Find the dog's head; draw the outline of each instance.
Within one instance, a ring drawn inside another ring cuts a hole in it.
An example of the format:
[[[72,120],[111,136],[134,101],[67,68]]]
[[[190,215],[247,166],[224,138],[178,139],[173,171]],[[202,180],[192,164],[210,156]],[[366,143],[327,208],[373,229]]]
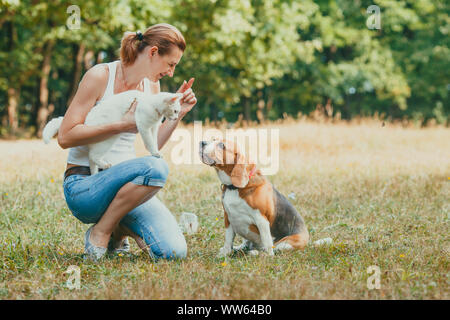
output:
[[[239,188],[243,188],[248,184],[249,178],[247,170],[249,164],[247,162],[245,157],[236,144],[230,141],[222,140],[215,140],[209,141],[201,141],[199,151],[200,157],[203,163],[214,167],[218,172],[220,178],[224,184],[231,184]]]
[[[162,92],[158,94],[162,97],[161,98],[160,102],[157,107],[159,113],[163,115],[166,118],[170,120],[176,120],[178,117],[181,109],[180,100],[183,96],[183,94],[181,93],[176,93]]]

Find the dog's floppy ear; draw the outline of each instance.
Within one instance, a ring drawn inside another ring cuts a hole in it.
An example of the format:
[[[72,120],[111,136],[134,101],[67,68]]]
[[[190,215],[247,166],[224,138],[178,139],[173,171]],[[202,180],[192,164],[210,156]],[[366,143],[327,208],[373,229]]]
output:
[[[241,188],[245,187],[248,183],[249,180],[246,168],[247,166],[245,162],[245,157],[239,151],[236,155],[236,161],[233,169],[231,173],[231,180],[232,184],[236,187]]]

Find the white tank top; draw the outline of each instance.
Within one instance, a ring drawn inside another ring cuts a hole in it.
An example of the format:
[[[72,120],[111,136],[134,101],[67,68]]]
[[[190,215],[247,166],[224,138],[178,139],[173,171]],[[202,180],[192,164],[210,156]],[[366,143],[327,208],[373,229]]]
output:
[[[127,160],[135,158],[136,156],[134,145],[136,134],[132,133],[125,133],[119,133],[119,138],[115,143],[109,152],[105,155],[105,159],[110,163],[114,165]],[[89,166],[88,149],[88,145],[80,146],[69,148],[68,158],[67,163],[85,166]],[[109,71],[109,77],[107,86],[103,96],[96,104],[113,95],[114,95],[114,84],[116,71],[119,61],[115,61],[107,64]],[[149,79],[144,79],[144,92],[150,93],[149,83]]]

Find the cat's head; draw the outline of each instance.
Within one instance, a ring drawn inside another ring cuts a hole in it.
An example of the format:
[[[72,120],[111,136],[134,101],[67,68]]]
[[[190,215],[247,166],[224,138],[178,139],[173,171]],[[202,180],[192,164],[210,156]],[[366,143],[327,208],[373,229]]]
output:
[[[170,120],[176,120],[178,117],[181,109],[180,100],[183,96],[183,94],[181,93],[177,93],[161,92],[160,94],[162,99],[159,112],[166,118]]]

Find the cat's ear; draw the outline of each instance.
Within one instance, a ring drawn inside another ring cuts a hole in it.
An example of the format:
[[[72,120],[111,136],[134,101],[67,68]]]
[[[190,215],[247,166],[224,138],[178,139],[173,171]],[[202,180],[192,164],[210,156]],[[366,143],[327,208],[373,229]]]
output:
[[[175,93],[177,94],[173,94],[172,97],[166,99],[165,101],[168,103],[173,103],[177,100],[182,98],[183,96],[183,94],[181,93]]]

